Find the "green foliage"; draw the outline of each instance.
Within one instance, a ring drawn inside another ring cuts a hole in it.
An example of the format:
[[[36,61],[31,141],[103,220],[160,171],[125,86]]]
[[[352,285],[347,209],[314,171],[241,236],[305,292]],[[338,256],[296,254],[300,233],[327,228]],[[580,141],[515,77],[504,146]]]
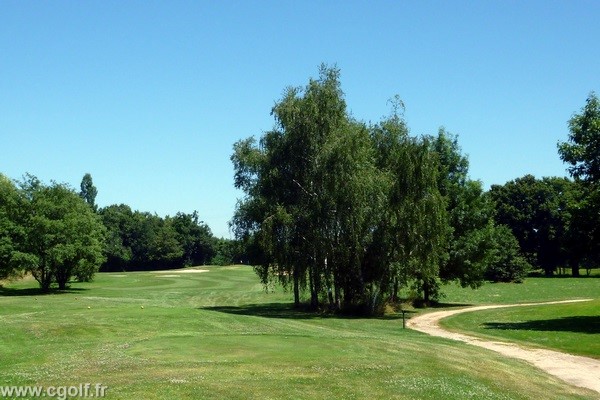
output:
[[[576,179],[580,179],[589,182],[600,183],[600,102],[597,96],[592,91],[586,100],[586,104],[579,114],[574,114],[569,121],[570,134],[567,142],[559,143],[558,148],[559,155],[563,161],[571,165],[569,169],[570,174]]]
[[[105,249],[106,261],[101,270],[126,270],[130,265],[133,256],[133,252],[131,244],[134,239],[131,234],[133,221],[133,212],[129,206],[123,204],[119,205],[112,205],[99,210],[102,221],[107,230],[106,246]]]
[[[20,267],[18,261],[18,251],[25,239],[25,232],[23,228],[22,219],[24,218],[23,207],[24,198],[15,185],[4,175],[0,174],[0,279],[4,279],[20,275]]]
[[[558,148],[559,154],[562,160],[570,165],[569,172],[579,185],[581,192],[580,202],[573,211],[573,222],[571,226],[571,243],[575,256],[572,262],[576,273],[575,266],[580,263],[588,267],[600,265],[600,101],[593,91],[588,97],[585,105],[579,114],[574,114],[569,123],[570,134],[567,142],[559,143]]]
[[[494,247],[485,272],[486,279],[496,282],[522,282],[531,268],[531,266],[520,253],[519,243],[508,226],[500,225],[495,227],[492,232]]]
[[[574,183],[565,178],[545,178],[538,180],[530,174],[501,185],[493,185],[489,193],[496,206],[496,212],[495,219],[497,223],[508,226],[518,240],[520,247],[528,262],[537,268],[541,268],[550,276],[559,266],[563,266],[574,260],[576,253],[572,247],[573,242],[570,238],[579,227],[571,222],[571,215],[577,208],[578,189]]]
[[[82,199],[84,199],[87,204],[95,211],[97,210],[97,206],[95,202],[96,197],[98,192],[96,187],[93,185],[93,181],[91,175],[87,172],[82,179],[80,186],[81,190],[79,194]]]
[[[175,236],[177,241],[181,246],[183,251],[182,255],[176,263],[184,266],[203,265],[208,263],[215,254],[214,243],[214,238],[210,229],[207,224],[200,220],[198,213],[195,211],[190,214],[180,212],[171,218],[167,218],[170,224],[176,232]]]
[[[23,204],[24,216],[22,224],[25,235],[20,247],[12,254],[20,269],[30,272],[38,282],[43,290],[49,290],[52,283],[57,283],[60,290],[65,288],[73,276],[83,280],[90,280],[102,262],[105,230],[99,218],[87,204],[68,186],[55,183],[46,186],[36,178],[29,175],[20,184],[20,188],[26,200]]]
[[[305,89],[289,88],[272,110],[277,126],[262,137],[258,145],[252,138],[236,142],[232,159],[235,170],[235,185],[247,195],[238,205],[232,222],[237,238],[256,250],[258,264],[255,269],[265,285],[275,280],[284,286],[293,288],[295,303],[299,305],[300,291],[309,290],[312,307],[318,307],[323,299],[333,308],[342,308],[372,313],[384,299],[397,293],[398,285],[412,278],[422,281],[427,291],[437,276],[446,221],[443,202],[436,185],[436,160],[432,153],[427,139],[408,137],[404,122],[397,113],[398,106],[392,116],[376,125],[368,126],[349,117],[339,80],[339,70],[322,66],[318,80],[311,79]]]
[[[214,255],[214,239],[209,227],[199,219],[197,211],[189,214],[179,212],[173,217],[162,218],[155,214],[131,210],[129,206],[123,204],[109,206],[98,210],[107,231],[107,245],[105,249],[107,260],[101,269],[108,271],[143,270],[150,269],[173,268],[195,265],[202,265],[208,263]]]
[[[423,294],[425,302],[436,297],[439,266],[445,256],[444,249],[448,230],[445,203],[437,185],[438,162],[436,156],[431,150],[431,141],[427,138],[413,138],[408,136],[408,129],[398,114],[394,113],[392,116],[371,128],[374,146],[377,150],[377,166],[387,180],[383,206],[379,212],[374,238],[368,251],[368,260],[372,263],[371,268],[377,268],[380,272],[381,277],[377,277],[384,292],[390,292],[394,301],[397,297],[398,285],[416,280],[419,292]]]
[[[481,182],[468,179],[468,158],[461,153],[457,138],[441,128],[437,137],[432,140],[432,151],[438,156],[438,186],[445,199],[449,225],[446,255],[442,260],[440,271],[440,279],[446,282],[456,280],[464,287],[476,288],[482,285],[484,279],[501,280],[520,279],[524,277],[510,274],[500,277],[494,272],[494,268],[510,269],[519,269],[521,259],[511,253],[505,260],[500,260],[499,249],[506,248],[518,251],[510,246],[509,234],[505,229],[494,224],[494,202],[484,193]]]
[[[210,261],[211,266],[212,265],[226,266],[236,264],[244,264],[246,256],[240,242],[233,240],[222,238],[214,238],[214,246],[213,253],[214,255]]]

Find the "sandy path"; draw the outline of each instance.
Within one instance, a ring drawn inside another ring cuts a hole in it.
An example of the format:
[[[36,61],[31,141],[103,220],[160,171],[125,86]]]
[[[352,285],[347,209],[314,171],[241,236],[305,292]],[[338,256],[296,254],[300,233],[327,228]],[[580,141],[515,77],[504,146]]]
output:
[[[441,328],[438,323],[443,318],[466,312],[506,307],[527,306],[585,301],[590,300],[571,300],[540,303],[530,303],[506,305],[477,306],[453,310],[434,312],[428,313],[414,317],[407,321],[407,327],[435,336],[456,340],[498,352],[506,356],[526,361],[547,372],[573,385],[593,390],[600,393],[600,360],[549,350],[541,349],[525,348],[513,343],[486,340],[464,334],[447,331]]]

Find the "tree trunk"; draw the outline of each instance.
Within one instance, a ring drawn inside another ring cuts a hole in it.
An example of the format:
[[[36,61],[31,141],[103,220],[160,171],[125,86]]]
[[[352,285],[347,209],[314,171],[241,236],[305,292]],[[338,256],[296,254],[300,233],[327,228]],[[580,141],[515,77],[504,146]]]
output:
[[[314,265],[309,266],[309,278],[311,298],[311,308],[313,309],[317,309],[319,305],[318,298],[318,292],[316,280],[316,274],[314,270]]]
[[[430,287],[429,283],[427,279],[423,279],[423,289],[424,303],[427,305],[429,305],[430,301]]]
[[[392,295],[392,302],[394,302],[394,303],[398,301],[398,296],[399,286],[398,277],[394,278],[393,288]]]
[[[580,264],[574,263],[571,266],[571,270],[573,278],[574,277],[578,277],[580,276],[579,265]]]
[[[294,305],[297,309],[300,305],[300,301],[299,280],[299,276],[298,269],[294,267],[293,276],[293,283],[294,301]]]

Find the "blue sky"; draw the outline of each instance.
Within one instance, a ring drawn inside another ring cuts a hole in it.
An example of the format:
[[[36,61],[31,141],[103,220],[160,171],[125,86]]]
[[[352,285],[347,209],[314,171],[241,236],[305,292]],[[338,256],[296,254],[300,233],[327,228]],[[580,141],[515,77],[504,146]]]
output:
[[[406,105],[405,117],[413,135],[435,134],[441,125],[456,135],[470,162],[470,176],[488,187],[531,173],[537,176],[565,176],[565,169],[556,152],[556,142],[568,138],[567,120],[582,108],[590,91],[600,91],[600,2],[594,1],[272,1],[30,1],[1,0],[0,5],[0,172],[14,179],[28,172],[46,181],[66,182],[77,188],[84,173],[90,172],[99,191],[97,202],[102,206],[123,202],[135,209],[166,215],[196,210],[217,236],[229,237],[227,225],[239,194],[233,187],[233,169],[229,159],[234,141],[253,135],[259,136],[274,125],[269,111],[287,86],[300,86],[317,75],[319,63],[338,64],[349,109],[356,119],[375,122],[390,112],[386,101],[398,93]]]

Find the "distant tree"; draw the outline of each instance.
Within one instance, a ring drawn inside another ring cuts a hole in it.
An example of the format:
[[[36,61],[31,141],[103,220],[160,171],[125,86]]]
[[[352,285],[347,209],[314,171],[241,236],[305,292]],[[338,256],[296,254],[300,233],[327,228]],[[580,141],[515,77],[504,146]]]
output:
[[[149,214],[145,214],[146,218],[145,224],[145,228],[149,230],[150,234],[150,240],[148,247],[149,264],[157,268],[173,268],[181,266],[180,262],[184,254],[183,246],[178,240],[178,236],[171,219],[167,218],[163,219],[155,215],[150,217]]]
[[[464,287],[469,286],[473,288],[479,287],[485,281],[485,272],[492,260],[496,243],[495,225],[493,220],[494,210],[494,205],[484,193],[481,182],[469,179],[468,174],[469,163],[467,156],[462,154],[457,137],[447,132],[442,127],[435,138],[431,138],[432,150],[438,157],[438,187],[445,201],[449,227],[446,251],[446,256],[441,258],[440,277],[443,281],[457,281]]]
[[[17,275],[21,272],[15,256],[22,246],[25,239],[25,231],[23,225],[24,210],[23,209],[23,197],[11,180],[0,173],[0,279],[6,279]]]
[[[485,278],[495,282],[521,282],[530,270],[531,266],[520,253],[518,242],[509,228],[503,225],[498,225],[493,231],[494,238],[493,239],[494,247],[485,272]]]
[[[177,239],[177,233],[171,221],[162,218],[157,215],[146,212],[134,211],[130,222],[129,241],[132,252],[131,268],[136,269],[152,269],[173,268],[179,266],[176,261],[180,260],[184,253],[182,245]]]
[[[97,194],[97,188],[93,184],[92,178],[90,174],[86,173],[83,178],[80,185],[81,189],[80,194],[79,192],[80,197],[84,199],[87,204],[95,211],[97,210],[97,206],[95,201]]]
[[[183,254],[177,264],[183,266],[207,264],[213,257],[215,253],[213,236],[209,226],[199,219],[198,213],[195,211],[190,214],[179,212],[173,217],[168,219],[176,233],[176,238],[183,250]]]
[[[129,206],[122,204],[120,205],[111,205],[99,210],[99,214],[103,223],[107,230],[105,250],[106,261],[101,267],[103,271],[124,271],[129,269],[131,260],[133,259],[133,251],[131,245],[134,239],[132,235],[133,229],[133,212]]]
[[[42,290],[48,290],[54,281],[58,284],[59,289],[65,289],[70,279],[75,276],[88,280],[92,278],[103,260],[104,234],[105,230],[99,218],[85,202],[68,186],[55,183],[44,185],[35,177],[28,175],[20,184],[27,201],[25,206],[27,216],[24,222],[26,237],[25,242],[20,252],[15,255],[22,268],[30,272],[39,283]]]
[[[572,210],[574,209],[576,196],[574,183],[565,178],[545,178],[538,180],[530,174],[501,185],[493,185],[489,193],[496,206],[496,213],[495,218],[497,223],[508,226],[516,237],[526,259],[531,265],[544,270],[547,275],[553,274],[557,267],[566,265],[571,257],[568,242]]]
[[[560,156],[563,161],[571,165],[568,170],[574,179],[597,183],[600,182],[600,101],[593,91],[586,100],[586,104],[579,114],[574,114],[569,121],[569,127],[570,133],[567,142],[558,143],[558,151]]]
[[[236,264],[240,263],[241,259],[240,249],[239,242],[237,241],[224,238],[214,238],[214,257],[210,260],[210,264],[224,266],[229,265]]]
[[[588,269],[592,266],[600,266],[600,101],[593,91],[588,97],[585,105],[579,114],[575,113],[569,121],[569,133],[568,142],[558,143],[558,151],[562,160],[570,165],[569,172],[576,182],[581,193],[580,201],[573,211],[573,222],[571,226],[571,240],[573,253],[572,264],[573,274],[577,276],[579,264],[584,263]]]
[[[164,268],[177,268],[192,265],[200,265],[208,263],[214,257],[214,238],[210,229],[205,223],[200,220],[197,212],[189,214],[179,212],[173,217],[168,216],[163,218],[155,214],[131,210],[129,206],[121,204],[108,206],[99,210],[99,214],[108,231],[106,251],[107,260],[102,268],[107,271],[124,270],[138,270]]]

